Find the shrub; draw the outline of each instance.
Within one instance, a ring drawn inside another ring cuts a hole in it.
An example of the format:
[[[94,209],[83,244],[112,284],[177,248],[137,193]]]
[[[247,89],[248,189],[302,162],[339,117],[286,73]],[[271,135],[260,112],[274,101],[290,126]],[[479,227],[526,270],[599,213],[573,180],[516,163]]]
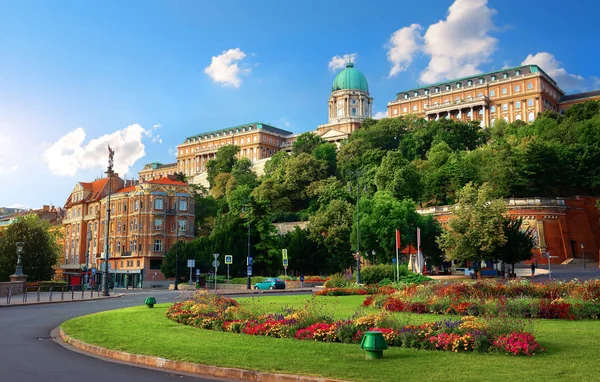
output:
[[[380,264],[378,265],[366,266],[361,269],[361,279],[362,283],[367,284],[377,284],[381,281],[385,279],[390,279],[390,280],[395,278],[395,269],[393,265],[389,264]]]
[[[242,277],[238,278],[232,278],[230,281],[231,284],[247,284],[247,277]],[[255,277],[251,277],[251,285],[261,282],[265,280],[265,277],[259,276],[253,276]]]
[[[329,280],[327,280],[324,286],[327,288],[342,288],[347,286],[349,282],[349,280],[346,275],[345,275],[341,273],[338,273],[331,276],[330,276]]]

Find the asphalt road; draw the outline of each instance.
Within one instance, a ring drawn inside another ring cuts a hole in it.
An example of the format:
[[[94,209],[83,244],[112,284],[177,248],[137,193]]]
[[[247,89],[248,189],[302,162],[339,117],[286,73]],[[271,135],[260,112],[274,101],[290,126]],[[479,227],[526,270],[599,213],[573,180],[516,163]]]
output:
[[[20,381],[35,382],[51,382],[55,381],[66,382],[104,381],[115,382],[125,381],[129,382],[148,381],[223,381],[223,379],[213,379],[179,375],[163,371],[146,369],[107,361],[69,350],[49,338],[51,330],[57,327],[63,322],[71,318],[96,312],[142,304],[144,297],[150,293],[145,291],[126,295],[120,298],[93,301],[0,308],[0,382],[16,382]],[[180,293],[171,291],[152,291],[158,302],[174,301]]]

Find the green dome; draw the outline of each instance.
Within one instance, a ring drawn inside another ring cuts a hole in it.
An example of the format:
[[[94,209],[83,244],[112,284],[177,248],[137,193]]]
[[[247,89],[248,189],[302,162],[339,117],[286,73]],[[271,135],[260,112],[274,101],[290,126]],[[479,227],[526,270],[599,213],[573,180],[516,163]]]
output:
[[[368,93],[368,86],[367,81],[364,75],[359,71],[355,69],[353,63],[347,63],[346,68],[341,71],[335,78],[332,87],[332,92],[339,90],[360,90]]]

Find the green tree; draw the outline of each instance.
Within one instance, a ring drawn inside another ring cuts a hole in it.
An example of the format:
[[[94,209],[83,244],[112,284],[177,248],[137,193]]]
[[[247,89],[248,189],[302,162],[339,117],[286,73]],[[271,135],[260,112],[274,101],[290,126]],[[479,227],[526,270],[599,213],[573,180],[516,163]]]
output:
[[[506,237],[503,230],[504,218],[506,208],[503,199],[493,199],[491,186],[487,183],[483,184],[479,189],[470,182],[459,192],[458,203],[454,206],[453,215],[448,224],[448,229],[444,230],[438,239],[438,243],[441,249],[445,251],[447,260],[472,261],[480,261],[486,258],[492,258],[496,250],[506,242]]]
[[[421,186],[420,177],[415,165],[408,162],[399,151],[389,151],[382,161],[375,175],[375,181],[378,190],[391,192],[396,198],[401,199],[409,198],[416,202],[420,202]]]
[[[265,163],[264,168],[264,176],[267,178],[271,178],[280,183],[283,182],[285,175],[287,163],[291,158],[289,154],[284,151],[278,151]]]
[[[303,153],[310,154],[314,151],[317,147],[325,142],[322,138],[315,134],[311,132],[307,132],[299,135],[293,143],[292,146],[292,151],[293,155],[298,155]]]
[[[292,157],[287,163],[283,185],[291,199],[306,199],[306,187],[314,181],[315,181],[325,178],[327,174],[327,166],[325,162],[317,159],[310,155],[305,153],[302,153],[295,157]]]
[[[216,176],[222,173],[230,173],[232,170],[237,160],[236,156],[240,150],[239,146],[231,145],[225,145],[227,146],[222,146],[218,149],[216,154],[216,158],[208,161],[207,166],[207,178],[212,189]]]
[[[57,229],[48,222],[39,218],[36,214],[31,214],[19,218],[9,225],[0,237],[0,280],[4,280],[8,281],[10,275],[14,274],[17,261],[17,255],[16,242],[24,242],[22,254],[22,259],[23,273],[28,276],[28,281],[37,281],[50,280],[53,274],[52,266],[56,265],[60,251],[57,241],[59,234]]]
[[[494,258],[496,259],[512,265],[512,273],[514,273],[514,264],[531,259],[534,256],[532,251],[535,245],[534,236],[534,232],[530,227],[524,230],[522,224],[524,219],[518,218],[505,217],[503,220],[503,232],[506,238],[506,242],[498,247],[494,254]]]
[[[328,175],[333,176],[336,174],[337,158],[337,148],[335,144],[328,142],[319,144],[313,151],[312,154],[316,159],[321,160],[327,163],[327,171]]]

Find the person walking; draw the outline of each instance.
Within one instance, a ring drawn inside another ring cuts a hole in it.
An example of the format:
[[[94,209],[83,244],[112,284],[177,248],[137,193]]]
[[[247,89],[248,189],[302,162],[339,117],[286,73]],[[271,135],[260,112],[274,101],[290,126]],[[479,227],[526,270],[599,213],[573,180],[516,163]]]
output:
[[[535,275],[535,271],[536,267],[535,263],[532,262],[531,267],[531,276],[534,277]]]

